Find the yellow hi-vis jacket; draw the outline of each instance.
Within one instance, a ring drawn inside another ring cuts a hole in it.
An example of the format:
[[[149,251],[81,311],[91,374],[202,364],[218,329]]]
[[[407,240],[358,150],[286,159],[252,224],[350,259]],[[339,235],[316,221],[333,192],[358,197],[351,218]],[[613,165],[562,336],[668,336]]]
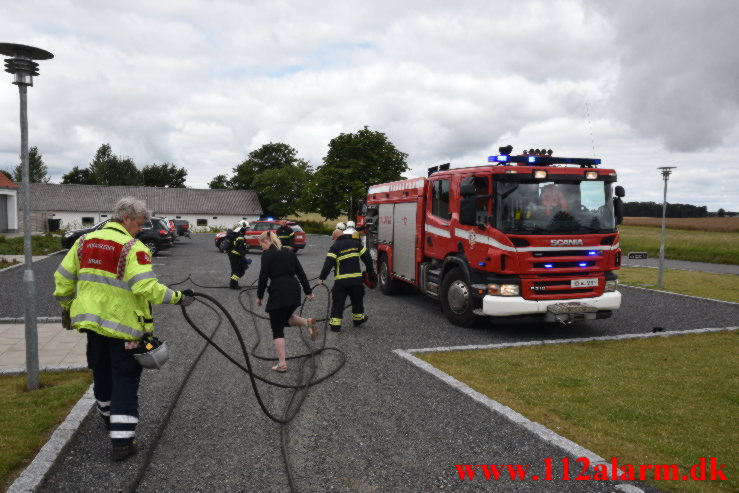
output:
[[[177,304],[181,298],[181,292],[172,290],[158,282],[152,268],[150,250],[139,241],[134,239],[121,224],[111,221],[103,229],[88,234],[78,239],[65,257],[55,273],[55,298],[63,308],[71,310],[72,327],[78,330],[86,329],[107,337],[128,340],[138,340],[154,331],[151,304]]]

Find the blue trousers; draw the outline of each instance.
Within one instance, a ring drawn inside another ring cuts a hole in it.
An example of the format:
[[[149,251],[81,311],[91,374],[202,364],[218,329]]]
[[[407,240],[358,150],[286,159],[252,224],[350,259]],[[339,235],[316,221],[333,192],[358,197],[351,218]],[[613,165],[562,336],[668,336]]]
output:
[[[136,426],[138,422],[138,391],[142,368],[133,356],[134,350],[123,349],[125,341],[103,336],[91,331],[87,331],[87,356],[88,366],[93,372],[93,387],[99,413],[108,426],[112,443],[117,446],[129,444],[134,440]]]

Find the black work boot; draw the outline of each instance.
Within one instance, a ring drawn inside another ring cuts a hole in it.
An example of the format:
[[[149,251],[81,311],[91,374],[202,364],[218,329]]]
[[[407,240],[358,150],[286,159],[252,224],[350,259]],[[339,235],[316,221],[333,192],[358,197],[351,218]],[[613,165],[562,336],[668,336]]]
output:
[[[106,431],[110,431],[110,417],[108,416],[101,416],[101,418],[104,424]]]
[[[354,320],[353,322],[355,327],[357,327],[364,323],[368,320],[369,317],[366,315],[365,314],[361,320]]]
[[[240,289],[240,287],[238,283],[238,281],[232,280],[230,280],[230,288],[233,289]]]
[[[340,332],[341,330],[341,326],[339,325],[329,325],[331,331],[334,332]]]
[[[126,445],[113,445],[111,451],[111,460],[116,461],[120,461],[124,460],[128,457],[137,453],[137,446],[135,441],[131,443]]]

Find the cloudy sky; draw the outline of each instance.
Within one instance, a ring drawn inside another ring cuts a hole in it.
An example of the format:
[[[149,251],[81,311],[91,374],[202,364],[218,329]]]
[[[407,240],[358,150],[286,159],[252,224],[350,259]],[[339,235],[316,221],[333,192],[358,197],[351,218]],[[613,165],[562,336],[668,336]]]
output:
[[[138,166],[169,161],[188,170],[187,186],[202,188],[217,174],[227,174],[253,150],[268,142],[287,142],[315,167],[321,165],[330,139],[366,126],[384,133],[408,158],[412,176],[425,176],[427,166],[448,162],[457,167],[481,164],[502,145],[513,144],[514,152],[531,147],[553,148],[560,157],[602,157],[605,167],[616,168],[629,201],[661,201],[663,183],[657,166],[678,166],[669,183],[669,201],[739,211],[739,2],[724,0],[456,0],[340,0],[179,0],[171,3],[146,0],[29,0],[22,2],[3,1],[0,10],[0,41],[36,46],[53,52],[55,59],[40,62],[40,76],[29,90],[30,145],[38,147],[55,183],[75,165],[87,167],[99,145],[110,142],[115,155],[132,157]],[[18,94],[11,75],[3,72],[6,84],[0,84],[0,168],[7,169],[19,162]]]

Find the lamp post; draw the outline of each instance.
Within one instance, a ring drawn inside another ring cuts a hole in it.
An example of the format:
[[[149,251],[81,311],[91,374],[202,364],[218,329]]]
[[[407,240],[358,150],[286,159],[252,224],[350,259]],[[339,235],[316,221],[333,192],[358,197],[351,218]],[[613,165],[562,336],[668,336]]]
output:
[[[38,64],[33,60],[43,60],[53,58],[53,54],[41,49],[24,45],[9,43],[0,43],[0,54],[12,57],[5,60],[5,71],[15,75],[13,83],[18,86],[20,97],[21,152],[22,162],[22,171],[24,191],[24,204],[23,209],[25,268],[23,278],[25,288],[25,323],[27,390],[36,390],[39,386],[38,336],[37,329],[35,289],[35,279],[32,264],[31,230],[30,211],[30,183],[28,142],[27,87],[33,85],[33,76],[38,76]]]
[[[661,239],[659,255],[658,289],[662,289],[663,283],[664,248],[665,244],[666,216],[666,205],[667,183],[672,172],[671,170],[677,167],[659,167],[662,173],[664,184],[663,206],[661,230]]]

